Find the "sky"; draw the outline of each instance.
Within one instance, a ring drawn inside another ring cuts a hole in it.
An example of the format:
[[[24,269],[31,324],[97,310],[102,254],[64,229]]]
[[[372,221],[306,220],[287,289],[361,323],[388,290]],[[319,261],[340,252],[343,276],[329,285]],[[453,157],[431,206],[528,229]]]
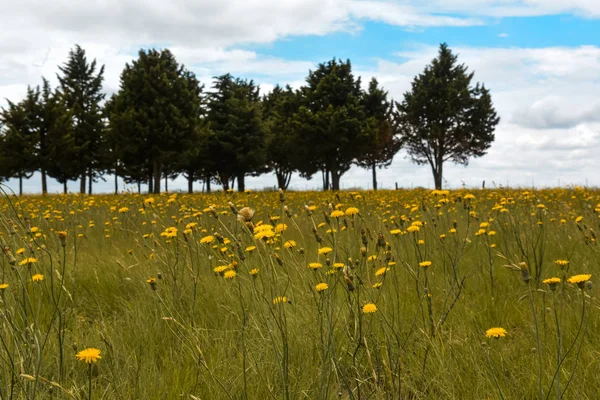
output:
[[[600,186],[600,102],[600,0],[207,0],[126,0],[78,1],[0,0],[0,106],[22,99],[28,86],[41,84],[42,75],[56,85],[57,66],[65,62],[70,48],[79,43],[90,58],[105,66],[104,89],[108,96],[118,90],[120,74],[125,64],[135,59],[140,48],[167,48],[208,87],[213,76],[229,72],[235,76],[254,79],[266,94],[275,84],[301,86],[310,69],[333,58],[350,59],[355,73],[366,83],[375,76],[394,100],[401,101],[411,82],[436,55],[439,44],[445,41],[490,92],[501,121],[495,132],[496,139],[486,156],[471,160],[468,166],[445,164],[445,186],[450,188],[487,186],[536,187],[579,185]],[[402,150],[389,168],[377,170],[380,187],[434,187],[430,167],[413,165]],[[355,167],[342,176],[341,188],[371,188],[371,172]],[[247,178],[246,187],[257,190],[277,184],[271,174]],[[294,189],[318,189],[322,183],[320,175],[308,180],[293,176],[290,187]],[[25,192],[34,193],[41,191],[38,173],[24,183]],[[109,175],[106,182],[95,183],[94,192],[110,192],[115,187]],[[168,183],[170,191],[187,188],[187,182],[182,177]],[[49,192],[60,192],[63,186],[50,181]],[[79,183],[71,182],[68,189],[76,192]],[[18,189],[14,179],[8,185],[14,190]]]

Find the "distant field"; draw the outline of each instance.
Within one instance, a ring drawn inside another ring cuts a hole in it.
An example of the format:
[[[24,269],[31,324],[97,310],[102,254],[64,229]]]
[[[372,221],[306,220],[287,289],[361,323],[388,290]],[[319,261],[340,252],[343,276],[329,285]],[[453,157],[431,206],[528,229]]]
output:
[[[599,399],[600,312],[593,280],[600,271],[597,234],[600,230],[600,192],[576,188],[538,191],[491,190],[479,191],[427,191],[239,193],[90,196],[4,197],[0,202],[1,279],[0,399],[338,399],[529,399],[540,398]]]

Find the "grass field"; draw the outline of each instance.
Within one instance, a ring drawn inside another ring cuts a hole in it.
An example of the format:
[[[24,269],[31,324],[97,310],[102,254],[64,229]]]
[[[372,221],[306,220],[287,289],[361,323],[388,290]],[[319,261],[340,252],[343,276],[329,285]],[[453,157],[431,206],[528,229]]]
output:
[[[294,399],[599,399],[600,312],[592,281],[599,271],[599,250],[595,233],[599,230],[600,192],[576,188],[537,191],[497,190],[475,191],[426,191],[239,193],[92,196],[5,197],[0,203],[1,278],[0,399]],[[561,278],[559,283],[542,282],[551,277]]]

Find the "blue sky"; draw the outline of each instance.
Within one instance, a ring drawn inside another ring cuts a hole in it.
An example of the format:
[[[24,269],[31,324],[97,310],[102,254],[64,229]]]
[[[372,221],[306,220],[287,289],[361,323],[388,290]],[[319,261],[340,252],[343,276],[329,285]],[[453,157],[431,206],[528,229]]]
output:
[[[439,43],[446,42],[490,90],[501,120],[496,133],[496,141],[487,155],[472,161],[468,167],[448,165],[446,170],[447,187],[478,186],[483,181],[523,186],[546,186],[576,184],[600,185],[600,178],[595,173],[600,167],[596,155],[600,149],[600,3],[594,0],[415,0],[397,1],[375,0],[229,0],[220,2],[177,0],[171,2],[122,0],[88,1],[60,0],[52,4],[24,0],[6,5],[0,18],[3,27],[0,51],[0,107],[6,97],[17,102],[29,85],[38,85],[44,75],[56,84],[57,65],[65,61],[69,49],[77,42],[85,48],[89,56],[106,66],[105,89],[108,94],[118,90],[119,75],[125,63],[132,60],[140,47],[167,47],[208,85],[212,76],[228,72],[237,76],[255,79],[266,92],[276,84],[301,85],[310,68],[333,57],[350,58],[356,74],[366,82],[374,75],[394,99],[401,100],[411,81],[435,55]],[[382,186],[432,186],[431,172],[425,167],[414,166],[401,151],[390,168],[378,171]],[[342,177],[342,186],[369,188],[371,172],[354,168]],[[271,175],[248,179],[249,187],[260,188],[276,184]],[[295,176],[291,186],[300,189],[318,188],[320,177],[307,181]],[[39,175],[24,184],[27,192],[39,192]],[[112,184],[110,180],[96,184],[97,191],[111,191]],[[181,177],[170,184],[171,189],[186,188],[185,181]],[[51,183],[50,191],[59,191],[61,186]],[[69,186],[76,191],[77,182]]]

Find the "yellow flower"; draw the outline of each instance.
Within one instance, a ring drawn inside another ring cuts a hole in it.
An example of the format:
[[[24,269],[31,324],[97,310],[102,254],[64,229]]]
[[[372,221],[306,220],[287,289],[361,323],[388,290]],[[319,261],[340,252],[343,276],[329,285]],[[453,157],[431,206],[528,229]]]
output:
[[[393,229],[395,230],[391,230],[390,233],[390,234],[395,235],[401,234],[402,231],[399,229]]]
[[[246,247],[245,251],[248,252],[250,252],[256,249],[256,246],[252,246],[254,245]]]
[[[543,283],[548,285],[557,284],[561,282],[561,279],[557,277],[551,277],[553,278],[548,278],[543,280]]]
[[[153,204],[155,200],[153,197],[149,197],[151,198],[147,198],[144,200],[144,204],[149,205],[149,204]]]
[[[362,308],[362,312],[365,313],[373,313],[377,311],[377,308],[375,304],[373,303],[366,303]]]
[[[16,252],[17,255],[20,255],[24,253],[25,252],[25,248],[19,248]]]
[[[344,263],[338,262],[337,263],[333,263],[333,267],[336,269],[339,269],[344,267],[345,265]]]
[[[331,218],[337,218],[342,217],[346,214],[343,211],[339,210],[334,210],[330,215]]]
[[[129,208],[127,207],[123,207],[119,209],[118,212],[121,213],[125,213],[129,211]]]
[[[96,363],[97,361],[98,360],[103,358],[100,355],[101,351],[99,349],[93,348],[87,348],[77,353],[76,358],[79,361],[84,361],[88,364],[91,364],[92,362]]]
[[[258,268],[253,268],[253,269],[249,271],[250,275],[255,276],[258,274],[259,270]]]
[[[571,284],[577,284],[582,290],[583,288],[585,283],[591,279],[592,275],[590,274],[578,274],[580,275],[575,275],[569,278],[568,278],[567,282]]]
[[[329,287],[327,283],[318,283],[315,288],[318,291],[316,292],[321,292],[329,288]]]
[[[39,282],[43,280],[44,279],[44,275],[40,274],[36,274],[32,276],[32,281],[35,282]]]
[[[359,209],[355,207],[350,207],[346,209],[345,214],[345,215],[350,216],[355,215],[359,213]]]
[[[18,264],[22,266],[25,265],[29,265],[37,262],[38,261],[36,258],[32,257],[29,257],[24,259]]]
[[[9,287],[9,284],[7,283],[3,283],[1,284],[0,285],[0,290],[3,290]]]
[[[297,245],[295,241],[293,240],[288,240],[284,243],[284,247],[289,249],[290,248],[295,247]]]
[[[420,227],[415,225],[412,225],[407,228],[408,233],[409,232],[418,232],[420,231]]]
[[[210,235],[209,235],[200,239],[200,243],[204,244],[208,244],[214,241],[214,236]]]
[[[279,296],[273,299],[273,304],[285,303],[289,303],[287,297],[283,296]]]
[[[423,268],[426,268],[432,265],[432,262],[430,261],[424,261],[419,263],[419,266]]]
[[[308,267],[314,270],[321,268],[322,268],[322,264],[317,262],[316,262],[309,263]]]
[[[377,259],[377,255],[372,255],[368,257],[367,260],[369,261],[373,261]]]
[[[486,337],[491,338],[496,338],[505,337],[507,333],[507,332],[504,328],[496,327],[495,328],[491,328],[486,331]]]
[[[56,233],[61,240],[62,240],[66,239],[67,235],[67,231],[56,231]]]
[[[578,216],[575,220],[576,223],[580,223],[583,219],[583,216]]]
[[[320,255],[330,253],[332,250],[332,248],[328,247],[325,247],[318,249],[318,254]]]
[[[277,224],[275,228],[275,233],[279,233],[284,231],[287,230],[288,226],[286,224],[280,223],[281,224]]]
[[[374,289],[380,289],[382,286],[382,282],[378,282],[372,285],[373,290]]]
[[[177,236],[177,233],[178,231],[176,227],[168,227],[170,228],[166,228],[165,231],[159,235],[167,238],[173,238]]]
[[[389,270],[389,268],[385,267],[381,267],[376,271],[375,276],[382,276],[386,274]]]
[[[224,274],[224,278],[227,279],[232,279],[236,277],[237,275],[236,271],[232,270],[227,270]]]
[[[30,231],[31,233],[35,233],[39,231],[39,228],[37,227],[31,227]]]

